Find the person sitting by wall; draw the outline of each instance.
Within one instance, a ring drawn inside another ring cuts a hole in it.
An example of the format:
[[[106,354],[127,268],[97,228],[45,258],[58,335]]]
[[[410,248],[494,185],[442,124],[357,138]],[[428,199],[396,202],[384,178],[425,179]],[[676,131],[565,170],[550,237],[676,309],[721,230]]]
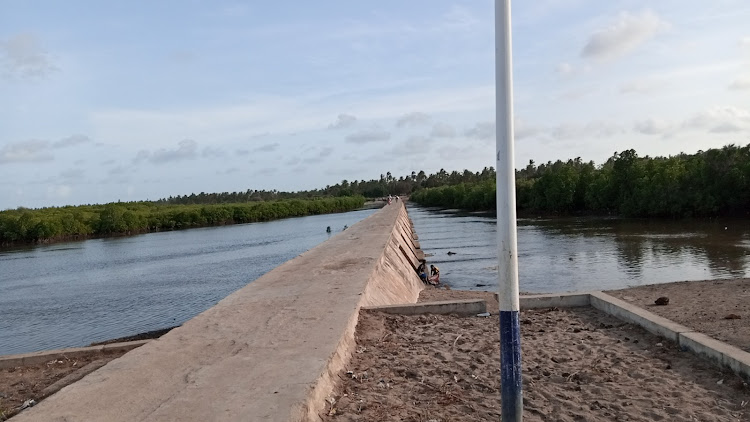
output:
[[[431,268],[430,273],[429,282],[434,285],[434,284],[438,284],[441,282],[439,281],[440,275],[440,271],[438,267],[434,265],[431,265],[430,268]]]
[[[417,273],[423,283],[427,284],[428,282],[428,277],[426,273],[426,266],[425,262],[421,262],[418,268],[417,269]]]

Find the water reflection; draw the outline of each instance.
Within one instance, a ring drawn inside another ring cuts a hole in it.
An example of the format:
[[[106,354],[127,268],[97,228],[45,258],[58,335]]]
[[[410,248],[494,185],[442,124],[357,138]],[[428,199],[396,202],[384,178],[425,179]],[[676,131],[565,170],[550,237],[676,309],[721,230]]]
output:
[[[748,276],[750,264],[750,223],[739,220],[715,221],[659,221],[606,218],[561,218],[557,219],[522,219],[518,220],[519,275],[522,290],[533,292],[551,292],[619,288],[636,285],[675,281]],[[457,288],[472,289],[484,289],[496,286],[497,251],[495,221],[491,216],[421,208],[411,205],[410,212],[424,250],[435,255],[429,259],[441,265],[441,278]],[[443,255],[449,250],[457,255]]]

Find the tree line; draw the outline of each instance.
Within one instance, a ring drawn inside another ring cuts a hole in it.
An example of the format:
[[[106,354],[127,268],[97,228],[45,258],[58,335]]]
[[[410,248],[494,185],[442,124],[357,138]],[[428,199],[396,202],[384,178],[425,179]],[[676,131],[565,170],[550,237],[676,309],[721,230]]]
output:
[[[731,216],[747,216],[750,211],[750,146],[728,145],[722,148],[666,157],[641,157],[632,149],[616,153],[603,164],[598,166],[592,161],[584,162],[579,158],[536,165],[532,160],[525,168],[516,170],[516,188],[517,208],[518,212],[539,212],[551,214],[583,214],[616,215],[630,217],[658,217],[675,218]],[[461,181],[415,191],[411,196],[411,200],[427,206],[453,207],[474,210],[492,210],[496,208],[494,179],[485,181]]]
[[[264,221],[280,218],[354,210],[362,206],[366,198],[381,198],[388,195],[410,195],[412,200],[423,205],[478,210],[495,210],[495,173],[494,167],[486,167],[479,172],[441,170],[433,174],[417,171],[397,177],[387,172],[372,180],[346,180],[318,189],[294,192],[250,189],[242,192],[204,193],[177,196],[151,201],[45,208],[34,210],[22,208],[0,212],[0,245],[52,241],[110,235],[129,234],[215,225]],[[641,157],[632,149],[616,153],[600,166],[579,158],[537,165],[532,161],[524,168],[516,170],[517,207],[519,212],[565,215],[570,214],[617,215],[631,217],[690,217],[747,216],[750,209],[750,146],[727,145],[723,148],[665,157]]]
[[[309,215],[350,211],[364,206],[365,198],[361,196],[335,197],[311,199],[293,199],[242,203],[177,205],[157,202],[110,203],[102,205],[89,205],[9,210],[0,212],[0,244],[34,243],[73,239],[82,239],[94,236],[123,235],[207,226],[268,221],[276,219]]]
[[[424,171],[413,171],[409,174],[397,177],[388,172],[381,174],[378,179],[349,181],[345,179],[336,184],[317,189],[293,192],[287,192],[275,190],[256,190],[250,189],[239,192],[208,193],[203,192],[196,194],[171,196],[154,201],[159,204],[212,204],[268,201],[284,199],[307,199],[328,197],[362,196],[368,198],[381,198],[391,195],[409,195],[414,191],[420,189],[460,183],[494,180],[496,171],[491,167],[485,167],[482,171],[474,173],[468,170],[462,172],[454,171],[449,173],[442,169],[434,174],[427,175]]]

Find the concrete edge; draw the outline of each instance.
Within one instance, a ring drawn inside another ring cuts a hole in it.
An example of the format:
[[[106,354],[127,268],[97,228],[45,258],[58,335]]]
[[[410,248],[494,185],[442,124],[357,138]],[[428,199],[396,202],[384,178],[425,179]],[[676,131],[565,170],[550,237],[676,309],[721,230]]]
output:
[[[355,333],[359,317],[359,311],[363,308],[362,304],[370,294],[370,289],[376,284],[372,281],[377,278],[379,272],[389,266],[388,262],[390,257],[396,260],[405,259],[412,268],[408,273],[416,277],[416,267],[400,243],[399,238],[408,245],[417,261],[422,250],[413,248],[415,240],[406,238],[402,232],[408,229],[414,231],[413,226],[404,202],[400,201],[400,208],[378,259],[374,260],[369,270],[370,275],[354,311],[350,316],[344,331],[337,341],[336,347],[316,380],[310,388],[298,409],[292,409],[292,420],[298,420],[293,414],[298,413],[302,415],[304,420],[320,420],[320,413],[325,407],[326,399],[335,388],[338,374],[344,369],[349,362],[356,347]],[[419,288],[413,300],[417,300],[423,287],[420,279]],[[401,223],[404,218],[407,222],[406,227]],[[393,251],[388,250],[393,246]],[[390,255],[395,252],[395,256]]]
[[[637,324],[653,334],[669,339],[678,344],[680,333],[693,332],[694,330],[648,311],[637,306],[609,295],[603,292],[591,292],[591,306],[625,321]]]
[[[533,309],[555,307],[577,307],[590,306],[590,293],[567,293],[565,294],[543,295],[525,295],[519,297],[520,307],[522,309]],[[497,293],[495,295],[497,299],[500,294]]]
[[[750,379],[750,353],[736,347],[720,341],[682,325],[600,291],[593,292],[544,295],[527,295],[519,297],[521,309],[534,309],[554,307],[579,307],[590,306],[624,321],[638,325],[655,335],[669,339],[698,356],[730,369],[741,376]],[[457,301],[424,302],[415,304],[376,306],[378,307],[362,307],[361,310],[382,312],[391,314],[412,315],[429,313],[444,314],[475,315],[486,311],[486,302],[482,300],[461,300]]]
[[[427,302],[412,304],[389,305],[370,307],[362,307],[361,310],[382,312],[390,314],[413,315],[424,314],[428,313],[435,314],[456,314],[468,316],[486,312],[486,302],[483,300],[470,300]]]
[[[63,388],[71,384],[80,380],[87,375],[95,371],[104,366],[107,362],[102,359],[100,360],[93,361],[86,365],[60,379],[49,386],[43,389],[38,399],[45,398],[57,392]]]
[[[712,361],[730,369],[734,372],[750,380],[750,353],[736,347],[710,337],[700,332],[686,332],[679,335],[679,345],[697,355]]]
[[[12,355],[0,356],[0,369],[24,366],[29,366],[47,362],[58,358],[68,359],[82,356],[94,353],[102,353],[118,351],[128,351],[141,346],[152,340],[148,340],[141,340],[86,347],[60,349],[19,354]]]
[[[640,326],[653,334],[670,340],[699,357],[707,359],[722,367],[728,368],[737,374],[750,380],[750,353],[687,327],[622,300],[600,291],[591,292],[549,295],[528,295],[519,297],[521,309],[530,309],[556,307],[569,307],[590,306],[624,321]]]

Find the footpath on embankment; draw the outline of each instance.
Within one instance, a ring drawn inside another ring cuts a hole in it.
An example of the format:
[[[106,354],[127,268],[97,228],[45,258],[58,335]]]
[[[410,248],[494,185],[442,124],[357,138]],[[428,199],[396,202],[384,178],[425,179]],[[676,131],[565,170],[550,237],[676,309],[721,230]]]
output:
[[[403,202],[397,201],[318,246],[283,264],[162,337],[124,355],[16,416],[13,421],[248,421],[252,420],[291,421],[317,420],[337,374],[349,360],[354,348],[354,332],[360,307],[416,302],[423,285],[414,271],[422,255]]]

